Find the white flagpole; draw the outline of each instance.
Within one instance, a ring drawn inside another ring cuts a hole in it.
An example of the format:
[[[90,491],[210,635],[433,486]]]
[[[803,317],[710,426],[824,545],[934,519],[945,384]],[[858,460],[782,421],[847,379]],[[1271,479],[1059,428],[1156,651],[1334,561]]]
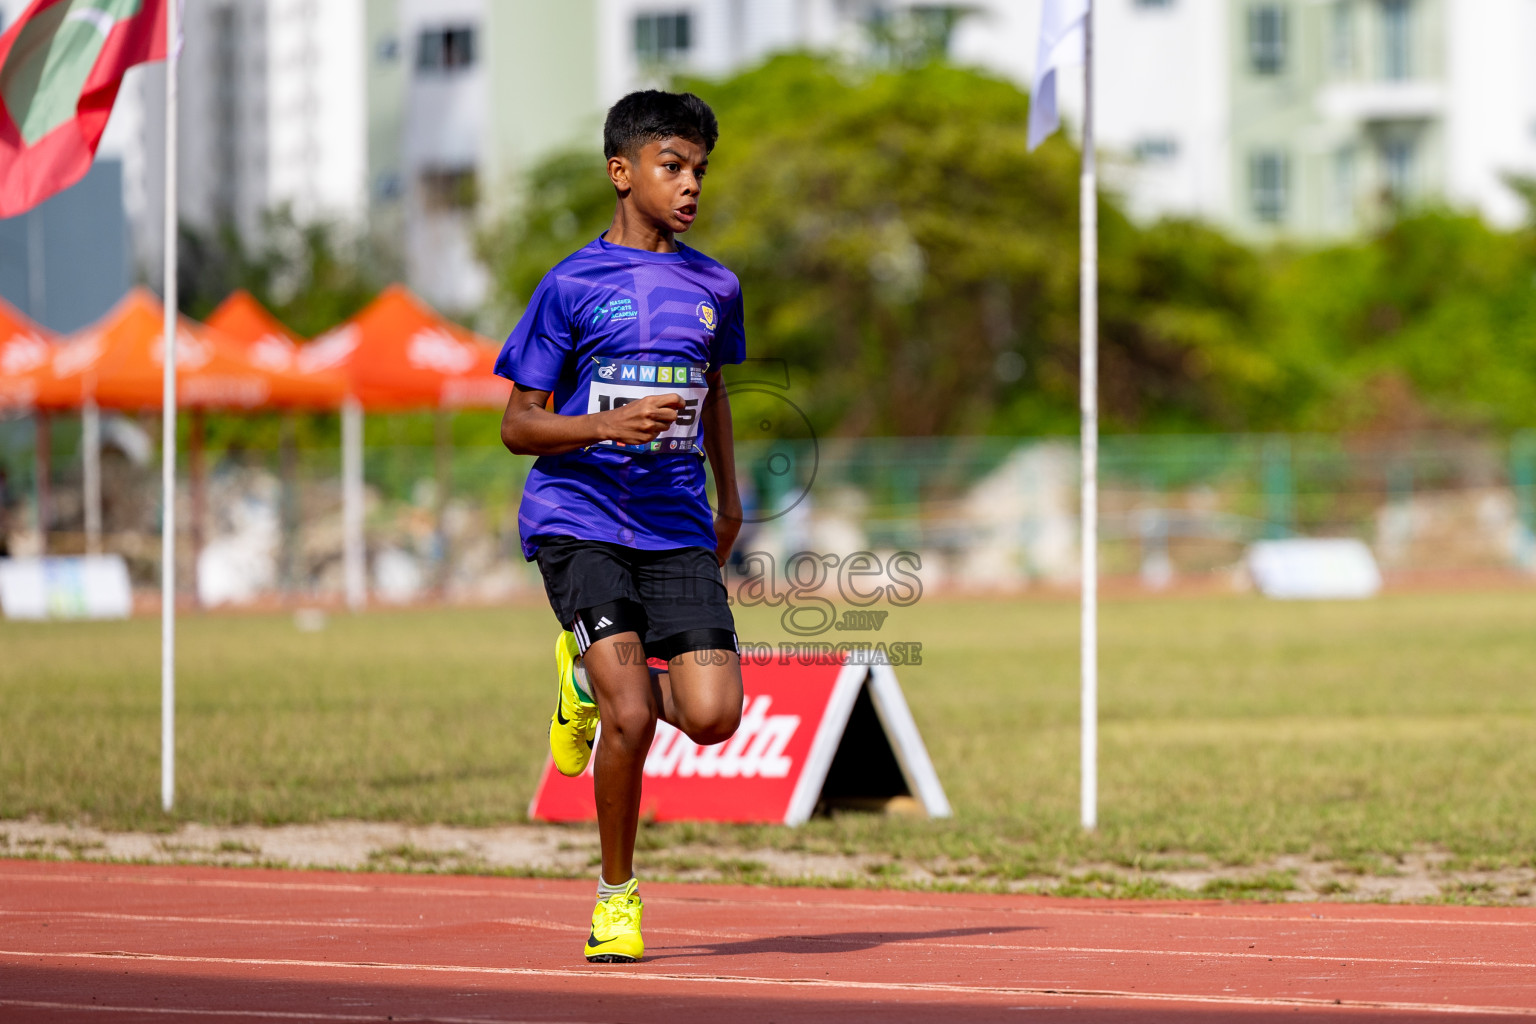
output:
[[[176,341],[178,295],[177,122],[178,94],[178,0],[166,1],[165,193],[163,430],[162,453],[162,717],[161,800],[164,811],[172,810],[175,786],[175,668],[176,572],[175,545],[177,390]]]
[[[1093,52],[1093,4],[1090,0],[1084,23],[1084,106],[1080,192],[1081,214],[1081,287],[1080,310],[1081,329],[1080,380],[1082,472],[1081,477],[1082,539],[1081,648],[1081,822],[1085,830],[1097,827],[1097,690],[1098,683],[1097,590],[1098,497],[1097,306],[1098,274]]]

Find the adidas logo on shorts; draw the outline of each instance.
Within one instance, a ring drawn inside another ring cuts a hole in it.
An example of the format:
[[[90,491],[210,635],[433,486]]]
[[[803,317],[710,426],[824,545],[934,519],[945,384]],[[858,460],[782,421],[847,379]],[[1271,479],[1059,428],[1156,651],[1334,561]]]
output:
[[[608,617],[604,616],[595,624],[595,629],[602,629],[614,625]]]

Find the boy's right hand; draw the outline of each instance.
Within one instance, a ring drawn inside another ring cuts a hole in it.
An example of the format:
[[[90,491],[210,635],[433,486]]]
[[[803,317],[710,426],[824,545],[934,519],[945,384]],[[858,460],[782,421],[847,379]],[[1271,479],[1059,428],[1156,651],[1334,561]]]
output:
[[[683,398],[674,392],[641,398],[596,415],[601,418],[602,435],[607,439],[625,445],[649,443],[674,423],[684,406]]]

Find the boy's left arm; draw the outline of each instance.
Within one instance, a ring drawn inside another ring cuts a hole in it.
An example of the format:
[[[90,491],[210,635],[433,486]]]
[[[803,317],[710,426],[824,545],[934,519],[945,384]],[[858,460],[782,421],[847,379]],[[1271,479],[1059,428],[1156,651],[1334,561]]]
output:
[[[717,510],[714,524],[717,537],[717,560],[722,567],[726,562],[741,528],[743,515],[736,476],[732,419],[727,392],[720,370],[705,374],[709,389],[702,413],[703,442],[706,456],[711,466],[715,481]]]

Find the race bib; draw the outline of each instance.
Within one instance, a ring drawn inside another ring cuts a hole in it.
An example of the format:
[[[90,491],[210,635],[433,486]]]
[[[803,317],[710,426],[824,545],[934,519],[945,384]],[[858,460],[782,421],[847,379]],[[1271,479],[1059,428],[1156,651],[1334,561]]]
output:
[[[605,440],[600,445],[624,451],[638,453],[667,452],[697,452],[701,412],[708,393],[703,366],[680,361],[606,360],[594,358],[589,388],[588,413],[604,412],[651,395],[674,393],[682,398],[684,405],[673,424],[649,444],[627,445]]]

